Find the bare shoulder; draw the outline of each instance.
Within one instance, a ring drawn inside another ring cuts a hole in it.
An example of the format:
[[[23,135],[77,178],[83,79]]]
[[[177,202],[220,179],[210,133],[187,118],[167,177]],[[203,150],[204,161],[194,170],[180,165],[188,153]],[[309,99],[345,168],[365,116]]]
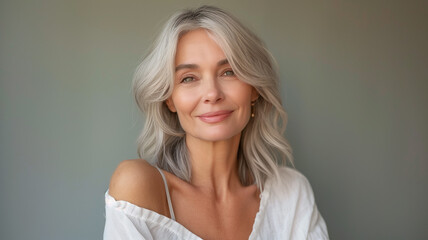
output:
[[[156,211],[163,208],[161,199],[162,195],[160,189],[162,189],[162,185],[160,185],[162,180],[158,170],[149,163],[143,159],[133,159],[129,160],[125,160],[119,163],[112,175],[109,186],[109,194],[117,200],[122,200],[127,201],[141,207]]]

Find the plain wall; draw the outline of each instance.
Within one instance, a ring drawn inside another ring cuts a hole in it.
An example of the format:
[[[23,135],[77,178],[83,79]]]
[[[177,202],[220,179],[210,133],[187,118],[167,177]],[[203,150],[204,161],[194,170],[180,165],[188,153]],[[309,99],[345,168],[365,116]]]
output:
[[[177,9],[211,3],[232,12],[261,37],[276,58],[280,67],[282,100],[290,118],[286,135],[293,147],[296,166],[311,182],[319,209],[327,224],[331,239],[424,239],[428,234],[428,149],[428,6],[427,1],[353,1],[337,0],[315,1],[173,1],[106,1],[8,0],[0,3],[0,239],[101,239],[104,225],[104,196],[111,174],[121,160],[137,158],[135,141],[141,128],[141,122],[131,94],[132,73],[164,21]]]

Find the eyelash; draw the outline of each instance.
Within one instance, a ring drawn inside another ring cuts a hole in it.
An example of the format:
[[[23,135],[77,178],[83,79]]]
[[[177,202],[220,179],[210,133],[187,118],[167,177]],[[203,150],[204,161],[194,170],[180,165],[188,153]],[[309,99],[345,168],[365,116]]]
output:
[[[227,69],[229,70],[225,70],[221,75],[222,76],[234,76],[235,74],[233,70],[231,69]],[[185,81],[185,80],[189,78],[193,79],[195,78],[191,76],[187,76],[183,78],[182,78],[180,82],[181,83],[189,83]],[[232,73],[232,75],[228,75],[225,73],[230,72]]]

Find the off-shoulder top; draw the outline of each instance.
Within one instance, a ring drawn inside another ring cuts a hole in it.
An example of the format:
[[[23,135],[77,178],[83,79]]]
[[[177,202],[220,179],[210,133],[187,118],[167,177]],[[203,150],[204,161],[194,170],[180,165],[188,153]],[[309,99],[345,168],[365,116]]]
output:
[[[329,239],[326,223],[318,210],[314,197],[312,188],[306,177],[296,170],[285,166],[279,167],[280,178],[268,178],[260,195],[260,205],[249,238],[250,240],[277,239],[294,239],[298,240],[305,239]],[[164,239],[179,240],[177,239],[196,240],[202,239],[175,220],[167,183],[164,175],[158,167],[164,181],[171,218],[165,216],[149,209],[143,208],[126,201],[114,199],[109,193],[108,188],[105,193],[105,223],[103,237],[104,240],[132,240],[145,239],[149,240]]]

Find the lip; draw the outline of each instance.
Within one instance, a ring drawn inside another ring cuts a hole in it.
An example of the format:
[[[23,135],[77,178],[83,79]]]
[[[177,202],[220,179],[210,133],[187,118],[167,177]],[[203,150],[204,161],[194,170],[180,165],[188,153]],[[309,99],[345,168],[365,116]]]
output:
[[[223,110],[221,111],[209,112],[198,116],[200,119],[201,120],[208,123],[215,123],[223,121],[225,119],[230,116],[233,111],[227,110]]]

